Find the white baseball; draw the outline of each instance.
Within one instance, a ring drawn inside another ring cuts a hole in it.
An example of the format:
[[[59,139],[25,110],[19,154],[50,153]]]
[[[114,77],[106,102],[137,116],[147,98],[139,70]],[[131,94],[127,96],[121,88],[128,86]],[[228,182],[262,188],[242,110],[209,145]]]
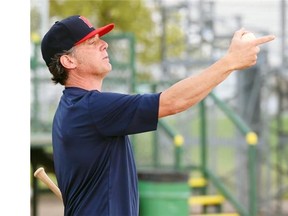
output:
[[[249,33],[246,33],[240,38],[245,41],[250,41],[256,39],[255,35],[251,32],[247,32]]]

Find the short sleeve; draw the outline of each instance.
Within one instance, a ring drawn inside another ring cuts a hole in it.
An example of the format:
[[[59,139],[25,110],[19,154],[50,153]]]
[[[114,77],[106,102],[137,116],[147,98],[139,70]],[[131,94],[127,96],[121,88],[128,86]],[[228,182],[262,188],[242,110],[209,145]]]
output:
[[[94,123],[100,134],[107,136],[117,136],[133,134],[156,130],[158,121],[159,101],[160,93],[142,94],[137,94],[133,95],[114,93],[96,92],[92,92],[89,98],[89,104],[88,106],[92,116]]]

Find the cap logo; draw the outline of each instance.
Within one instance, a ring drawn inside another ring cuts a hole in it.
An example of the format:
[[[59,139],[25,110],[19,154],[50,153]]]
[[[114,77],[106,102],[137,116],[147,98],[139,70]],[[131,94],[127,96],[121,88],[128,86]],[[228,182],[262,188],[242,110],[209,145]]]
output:
[[[94,27],[93,26],[87,18],[83,16],[79,16],[80,19],[90,28]]]

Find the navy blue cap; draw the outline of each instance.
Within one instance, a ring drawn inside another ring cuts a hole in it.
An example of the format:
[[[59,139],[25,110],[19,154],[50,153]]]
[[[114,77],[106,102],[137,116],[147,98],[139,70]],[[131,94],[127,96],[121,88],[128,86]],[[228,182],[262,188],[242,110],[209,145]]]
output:
[[[101,37],[111,31],[114,27],[113,23],[107,25],[96,29],[93,26],[87,18],[79,15],[74,15],[76,16],[71,16],[60,21],[56,21],[55,23],[45,35],[42,40],[41,44],[41,48],[42,56],[48,67],[51,62],[51,58],[52,59],[56,53],[61,53],[65,50],[70,50],[72,47],[81,43],[97,34]]]

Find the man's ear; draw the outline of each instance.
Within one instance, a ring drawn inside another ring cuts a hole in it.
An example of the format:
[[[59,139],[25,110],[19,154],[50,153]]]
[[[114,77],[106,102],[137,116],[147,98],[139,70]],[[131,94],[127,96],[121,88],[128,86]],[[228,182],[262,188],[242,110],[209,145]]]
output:
[[[73,57],[72,57],[68,55],[63,55],[60,57],[60,61],[62,65],[62,66],[68,69],[76,68],[75,67],[75,63]]]

